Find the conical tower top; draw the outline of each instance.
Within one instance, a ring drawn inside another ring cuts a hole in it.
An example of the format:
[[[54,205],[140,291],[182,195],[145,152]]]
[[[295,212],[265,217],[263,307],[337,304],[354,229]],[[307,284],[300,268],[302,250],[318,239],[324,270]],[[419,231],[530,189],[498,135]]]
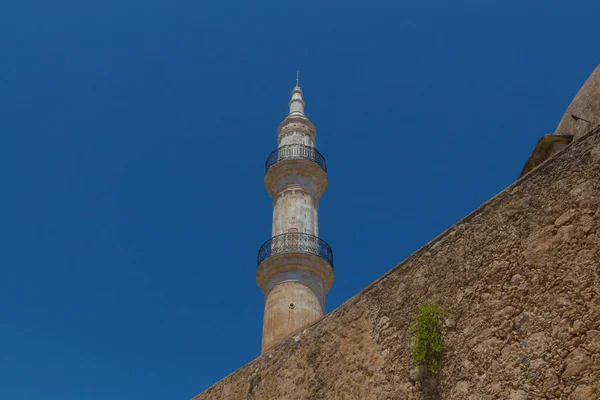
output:
[[[306,105],[303,96],[303,92],[299,84],[297,75],[296,84],[291,93],[291,99],[289,102],[289,113],[286,117],[280,124],[277,130],[279,137],[279,145],[284,145],[296,143],[293,138],[299,133],[308,136],[309,140],[305,144],[314,147],[315,145],[314,141],[316,134],[316,129],[305,114],[305,109]],[[284,139],[285,135],[289,136],[288,140]]]
[[[302,96],[303,94],[302,90],[299,85],[299,77],[297,72],[296,85],[293,90],[291,95],[291,99],[289,104],[290,112],[290,116],[299,115],[304,116],[305,103]]]

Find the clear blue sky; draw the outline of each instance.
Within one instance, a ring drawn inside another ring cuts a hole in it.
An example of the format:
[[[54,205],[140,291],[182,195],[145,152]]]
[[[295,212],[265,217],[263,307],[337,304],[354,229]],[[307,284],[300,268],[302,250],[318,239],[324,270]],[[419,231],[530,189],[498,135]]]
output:
[[[327,159],[330,185],[320,204],[320,234],[335,250],[337,279],[326,301],[329,312],[515,180],[540,135],[552,132],[573,96],[600,60],[599,1],[592,1],[280,1],[66,1],[3,0],[0,9],[0,224],[0,399],[34,399],[188,399],[259,355],[264,299],[254,280],[256,251],[270,235],[272,208],[263,184],[264,160],[276,145],[276,127],[286,114],[289,96],[299,69],[309,117],[317,127],[317,146]]]

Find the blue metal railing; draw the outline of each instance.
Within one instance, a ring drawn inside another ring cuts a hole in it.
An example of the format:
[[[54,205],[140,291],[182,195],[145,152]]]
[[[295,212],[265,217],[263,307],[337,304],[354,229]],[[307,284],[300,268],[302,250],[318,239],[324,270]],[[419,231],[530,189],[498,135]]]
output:
[[[321,167],[323,171],[327,172],[326,162],[324,157],[319,153],[317,149],[313,147],[300,144],[294,144],[290,145],[284,145],[271,152],[265,164],[265,174],[270,167],[281,161],[288,159],[304,159],[315,163]]]
[[[258,251],[257,266],[270,257],[274,255],[286,253],[309,253],[318,256],[328,262],[333,269],[333,253],[331,247],[322,239],[316,236],[304,233],[287,233],[275,236],[265,242]]]

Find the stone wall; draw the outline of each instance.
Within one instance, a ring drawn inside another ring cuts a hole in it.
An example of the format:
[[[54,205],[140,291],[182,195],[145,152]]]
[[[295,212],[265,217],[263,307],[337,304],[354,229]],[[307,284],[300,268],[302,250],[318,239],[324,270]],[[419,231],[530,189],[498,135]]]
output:
[[[575,97],[572,101],[558,125],[555,133],[561,135],[567,134],[572,135],[577,139],[593,128],[600,124],[600,65],[598,65],[591,75],[580,89]],[[583,118],[589,122],[574,119],[572,115]]]
[[[545,398],[600,399],[600,132],[578,140],[489,201],[337,309],[310,327],[289,337],[273,349],[197,396],[196,400],[226,400],[249,399],[272,400],[328,399],[385,400],[434,398],[455,399],[528,399]],[[420,379],[409,356],[407,329],[420,304],[432,301],[441,304],[450,312],[444,327],[447,349],[438,379]]]

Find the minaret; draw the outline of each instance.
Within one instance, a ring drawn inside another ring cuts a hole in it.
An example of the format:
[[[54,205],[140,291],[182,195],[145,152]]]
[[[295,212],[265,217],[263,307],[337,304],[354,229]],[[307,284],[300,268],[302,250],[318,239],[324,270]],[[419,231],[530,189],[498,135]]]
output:
[[[257,282],[265,296],[262,348],[263,354],[287,336],[320,318],[324,313],[324,298],[334,281],[333,254],[329,245],[318,236],[318,209],[319,199],[327,187],[326,160],[315,148],[316,129],[304,114],[305,104],[302,91],[297,82],[292,92],[288,115],[278,128],[278,148],[270,154],[266,162],[265,183],[266,189],[273,199],[273,214],[272,237],[260,247],[258,254]]]

